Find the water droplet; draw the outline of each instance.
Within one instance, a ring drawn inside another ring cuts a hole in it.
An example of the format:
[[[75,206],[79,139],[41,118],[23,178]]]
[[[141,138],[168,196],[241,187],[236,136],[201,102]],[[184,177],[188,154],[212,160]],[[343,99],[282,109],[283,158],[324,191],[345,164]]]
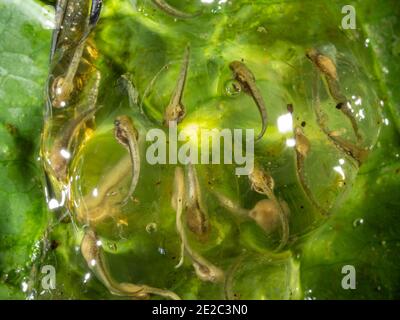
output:
[[[230,97],[233,97],[239,94],[242,90],[241,84],[236,80],[229,80],[225,83],[225,87],[226,95]]]
[[[353,227],[355,227],[355,228],[363,224],[364,223],[364,219],[360,218],[359,218],[353,221]]]
[[[83,283],[85,284],[89,281],[91,277],[91,273],[86,273],[84,276]]]

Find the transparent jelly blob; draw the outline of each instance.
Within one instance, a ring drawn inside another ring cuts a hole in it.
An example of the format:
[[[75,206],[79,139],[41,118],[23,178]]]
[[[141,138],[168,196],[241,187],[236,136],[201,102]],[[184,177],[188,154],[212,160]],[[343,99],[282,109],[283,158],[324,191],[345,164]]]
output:
[[[49,209],[68,217],[75,230],[66,249],[78,256],[83,233],[92,229],[104,244],[102,248],[111,276],[121,283],[132,282],[175,291],[181,297],[197,299],[221,299],[222,288],[230,299],[290,299],[299,297],[298,262],[290,251],[331,216],[339,213],[348,192],[375,144],[384,121],[380,113],[381,108],[371,51],[359,37],[350,38],[338,29],[334,30],[325,21],[339,21],[340,12],[323,11],[311,2],[266,5],[261,2],[242,1],[187,4],[179,1],[166,1],[180,12],[201,13],[190,18],[171,17],[171,10],[154,6],[150,1],[112,1],[101,21],[103,27],[95,29],[80,53],[76,39],[82,32],[81,8],[76,13],[71,6],[63,27],[79,24],[74,32],[65,31],[67,39],[58,45],[48,84],[48,97],[42,141],[41,157],[46,173],[46,193]],[[244,166],[246,161],[262,169],[273,183],[258,180],[258,186],[246,175],[238,175],[236,169]],[[306,55],[312,48],[329,61],[334,81]],[[165,126],[164,119],[167,106],[180,113],[181,121],[174,129]],[[267,129],[261,140],[249,142],[245,130],[254,130],[255,136],[262,126],[261,115],[266,117]],[[173,157],[183,146],[198,157],[182,162]],[[304,12],[313,17],[312,23],[291,25],[288,21]],[[135,130],[118,132],[121,116],[130,117]],[[81,282],[86,281],[88,289],[96,276],[87,269],[79,268]],[[157,141],[159,161],[149,161],[148,153]],[[67,105],[54,104],[54,99],[66,93]],[[210,272],[218,268],[225,280],[213,279]],[[177,183],[175,178],[176,168],[182,168],[183,182]],[[205,129],[218,136],[201,141]],[[132,178],[136,171],[137,186],[131,193]],[[361,217],[352,223],[355,228],[363,224]],[[197,179],[193,178],[189,163],[195,168]],[[231,68],[233,61],[240,62],[240,68]],[[121,86],[121,77],[125,75],[128,82]],[[205,147],[202,141],[215,143]],[[141,170],[134,171],[139,160]],[[180,134],[185,137],[176,142]]]

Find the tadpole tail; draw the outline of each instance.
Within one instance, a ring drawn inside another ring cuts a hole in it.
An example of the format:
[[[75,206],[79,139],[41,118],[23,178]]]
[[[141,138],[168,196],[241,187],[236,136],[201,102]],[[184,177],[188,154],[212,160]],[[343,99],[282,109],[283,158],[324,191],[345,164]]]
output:
[[[145,285],[138,285],[131,283],[119,283],[113,278],[106,263],[102,247],[98,245],[98,239],[94,231],[89,228],[85,233],[81,243],[81,252],[89,267],[93,271],[96,276],[107,288],[114,295],[138,298],[148,298],[149,294],[157,295],[175,300],[180,300],[180,297],[171,291],[152,287]]]
[[[256,104],[259,111],[262,123],[262,127],[261,131],[257,137],[255,141],[259,141],[264,135],[267,129],[267,112],[265,104],[262,96],[259,90],[256,86],[251,86],[250,89],[253,99]]]
[[[171,291],[164,289],[157,288],[148,286],[143,284],[141,293],[152,295],[155,295],[159,296],[173,300],[182,300],[177,294]]]
[[[99,20],[102,8],[102,5],[103,1],[101,0],[92,0],[92,2],[89,20],[89,26],[93,27],[96,26]]]
[[[321,109],[319,96],[318,92],[319,88],[319,83],[315,74],[314,76],[312,89],[313,95],[313,102],[312,104],[315,115],[316,115],[317,123],[321,130],[338,150],[350,156],[353,161],[350,163],[357,168],[362,164],[359,159],[353,155],[353,153],[342,144],[341,141],[332,135],[329,129],[325,126],[324,115]]]
[[[141,166],[140,161],[139,146],[136,140],[131,144],[130,142],[129,146],[129,150],[131,158],[132,166],[132,175],[130,188],[128,193],[124,200],[121,203],[122,206],[125,206],[129,201],[129,200],[134,193],[136,189],[138,182],[140,174],[140,170]]]
[[[330,213],[323,208],[321,206],[315,198],[313,194],[309,188],[305,180],[304,169],[304,158],[297,150],[296,153],[296,171],[298,179],[302,187],[302,188],[306,195],[313,205],[318,210],[319,210],[322,215],[326,216],[330,215],[328,214]]]
[[[228,300],[236,300],[235,297],[234,293],[232,291],[234,276],[240,265],[243,261],[246,256],[246,254],[242,254],[230,267],[227,272],[224,283],[224,291],[225,299]]]
[[[362,149],[355,145],[338,136],[335,136],[330,133],[328,133],[328,135],[329,139],[345,153],[351,157],[351,158],[357,162],[358,168],[363,163],[368,154],[368,150]]]
[[[347,105],[347,102],[342,102],[344,103],[340,103],[340,109],[343,114],[348,118],[351,123],[353,130],[356,136],[358,142],[362,141],[362,137],[359,131],[359,128],[356,120],[352,112]]]
[[[143,108],[144,101],[148,96],[154,85],[156,81],[163,71],[169,68],[170,64],[169,62],[162,67],[161,68],[155,75],[147,86],[145,90],[144,91],[143,96],[140,100],[140,106],[139,104],[140,112],[143,114],[145,114]]]
[[[349,120],[352,126],[354,133],[356,136],[358,141],[362,141],[362,137],[359,131],[358,125],[353,113],[347,104],[348,102],[347,98],[341,93],[340,86],[337,80],[336,79],[332,79],[326,76],[326,79],[330,95],[331,95],[334,100],[336,104],[336,108],[340,110]]]
[[[91,9],[89,16],[89,20],[84,32],[79,42],[78,43],[77,47],[82,46],[83,46],[97,24],[100,18],[102,7],[102,0],[92,0]]]
[[[58,44],[60,31],[63,23],[66,10],[68,4],[68,0],[58,0],[56,7],[56,20],[55,25],[56,23],[55,29],[52,35],[51,47],[50,56],[50,61],[52,61],[54,57]],[[88,23],[82,36],[76,47],[78,47],[84,43],[89,36],[92,31],[96,26],[100,18],[101,13],[102,9],[103,0],[91,0],[91,7],[89,16]]]
[[[362,162],[357,152],[348,147],[344,144],[343,145],[343,140],[339,140],[338,137],[336,137],[327,132],[327,136],[329,139],[338,150],[348,155],[353,161],[351,162],[355,168],[357,168],[361,166]]]
[[[171,16],[175,18],[186,19],[191,19],[196,17],[202,14],[202,11],[201,11],[194,13],[187,13],[179,10],[175,8],[170,5],[164,0],[152,0],[153,3],[160,9],[164,12]]]
[[[275,249],[275,251],[279,251],[283,249],[287,244],[289,240],[289,222],[287,213],[282,206],[280,201],[274,197],[274,199],[273,199],[279,207],[279,216],[281,224],[282,232],[282,234],[279,246]]]
[[[249,212],[249,210],[243,208],[238,204],[229,198],[215,191],[214,190],[214,194],[218,200],[218,203],[224,208],[233,214],[238,218],[240,219],[244,219],[248,218]]]
[[[264,135],[267,129],[267,113],[265,108],[260,108],[259,106],[259,111],[261,116],[262,122],[262,127],[261,131],[258,136],[257,135],[256,141],[259,141]]]
[[[50,62],[52,61],[57,47],[59,35],[64,18],[66,8],[68,1],[69,0],[59,0],[56,5],[55,26],[55,28],[52,35],[51,45]]]

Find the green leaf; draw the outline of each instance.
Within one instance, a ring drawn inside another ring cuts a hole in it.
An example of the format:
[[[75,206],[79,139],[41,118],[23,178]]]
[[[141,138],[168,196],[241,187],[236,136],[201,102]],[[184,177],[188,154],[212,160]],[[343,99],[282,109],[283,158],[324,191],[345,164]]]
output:
[[[220,264],[229,270],[242,248],[251,252],[248,263],[238,264],[238,272],[232,280],[232,294],[239,290],[244,298],[395,299],[400,297],[400,239],[399,200],[397,195],[400,188],[400,136],[400,91],[396,89],[400,84],[400,43],[397,35],[399,10],[399,1],[355,0],[359,33],[370,39],[369,48],[350,47],[348,52],[356,52],[357,62],[369,71],[369,78],[359,78],[360,86],[372,83],[384,106],[380,111],[385,121],[376,145],[335,214],[296,244],[287,255],[267,256],[269,241],[253,222],[243,223],[240,228],[216,205],[211,209],[218,213],[213,232],[220,245],[208,248],[211,257],[217,260],[224,253],[228,258]],[[289,86],[291,78],[298,77],[289,64],[283,63],[303,54],[302,47],[310,39],[319,42],[341,41],[337,30],[341,17],[340,10],[346,1],[304,1],[300,7],[294,1],[277,1],[258,0],[265,6],[255,16],[246,4],[258,1],[236,1],[224,14],[211,14],[199,19],[201,24],[176,20],[157,10],[147,1],[105,0],[105,7],[95,40],[102,57],[98,67],[106,74],[107,85],[101,94],[105,104],[116,106],[123,104],[109,85],[125,72],[131,73],[139,92],[144,92],[149,82],[160,69],[172,60],[171,73],[162,73],[156,83],[156,94],[150,94],[144,102],[150,117],[159,121],[174,85],[182,53],[179,49],[185,46],[188,39],[198,44],[191,68],[191,78],[186,99],[193,122],[203,117],[209,126],[251,127],[258,119],[258,113],[240,113],[243,106],[253,102],[244,95],[235,103],[219,96],[224,84],[219,79],[229,79],[230,74],[226,66],[229,61],[242,58],[254,65],[263,90],[268,92],[269,104],[285,106],[281,96],[284,91],[300,102],[303,88],[294,89]],[[41,183],[42,175],[38,153],[44,98],[43,94],[47,76],[52,22],[45,6],[34,0],[0,0],[0,299],[26,297],[21,289],[28,278],[39,242],[50,218],[45,206]],[[172,240],[176,235],[174,216],[169,209],[170,180],[161,178],[172,174],[172,170],[157,171],[145,166],[148,182],[139,191],[141,197],[162,198],[164,202],[138,205],[139,211],[131,217],[134,221],[128,240],[114,244],[116,227],[108,225],[107,255],[113,263],[113,270],[123,281],[127,278],[176,289],[185,298],[221,298],[221,289],[215,285],[203,284],[196,279],[189,262],[183,271],[173,269],[179,245]],[[46,261],[57,266],[57,293],[48,293],[42,298],[113,298],[99,281],[92,279],[85,286],[83,279],[88,269],[79,252],[79,235],[70,224],[58,224],[53,231],[52,237],[60,247]],[[223,170],[216,169],[213,174],[223,185],[226,195],[239,196],[243,186],[230,183]],[[356,272],[356,290],[346,290],[341,287],[344,265],[354,265]],[[110,122],[105,124],[85,148],[94,152],[104,133],[109,141]],[[300,235],[315,217],[311,214],[305,217],[297,212],[292,217]],[[160,219],[158,234],[150,236],[145,230],[146,223]],[[168,0],[173,6],[196,13],[197,5],[184,5],[180,0]],[[321,12],[338,19],[336,24],[321,23]],[[246,206],[258,199],[246,192],[240,201]],[[288,88],[279,88],[277,80],[286,75]],[[132,3],[144,10],[145,16],[133,11]],[[275,65],[259,63],[267,56]],[[89,157],[90,161],[101,163],[102,157]],[[161,256],[157,250],[166,246],[167,254]],[[275,75],[276,79],[267,79],[265,70]],[[271,111],[273,117],[282,111],[278,108]],[[285,154],[278,164],[283,164],[289,157]],[[220,113],[225,108],[226,117],[221,121]],[[287,166],[283,168],[280,178],[285,178]],[[273,131],[269,137],[274,140],[277,136]],[[151,126],[145,120],[142,127]],[[316,156],[326,156],[321,150]],[[47,5],[55,1],[41,1]],[[207,39],[207,47],[200,46]],[[304,109],[304,117],[311,116]],[[264,148],[255,151],[263,154]],[[87,189],[96,183],[89,182]],[[215,101],[221,102],[217,109]],[[277,147],[277,154],[283,151]]]
[[[31,0],[0,0],[0,160],[0,298],[13,298],[22,297],[19,292],[25,271],[30,265],[30,258],[34,249],[34,244],[42,235],[46,222],[47,216],[42,188],[40,163],[38,159],[38,146],[42,124],[43,95],[47,72],[51,31],[45,27],[51,25],[47,12],[38,2]]]

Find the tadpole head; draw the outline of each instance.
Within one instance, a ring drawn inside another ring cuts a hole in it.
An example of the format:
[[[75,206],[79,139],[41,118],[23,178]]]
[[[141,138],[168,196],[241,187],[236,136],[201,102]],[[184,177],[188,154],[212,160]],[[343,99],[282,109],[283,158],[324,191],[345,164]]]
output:
[[[311,60],[312,60],[318,55],[318,51],[316,49],[312,48],[308,49],[307,49],[306,53],[306,57],[310,59]]]
[[[235,69],[237,69],[242,63],[239,61],[235,61],[237,60],[233,61],[229,64],[229,68],[233,71],[235,71]]]

